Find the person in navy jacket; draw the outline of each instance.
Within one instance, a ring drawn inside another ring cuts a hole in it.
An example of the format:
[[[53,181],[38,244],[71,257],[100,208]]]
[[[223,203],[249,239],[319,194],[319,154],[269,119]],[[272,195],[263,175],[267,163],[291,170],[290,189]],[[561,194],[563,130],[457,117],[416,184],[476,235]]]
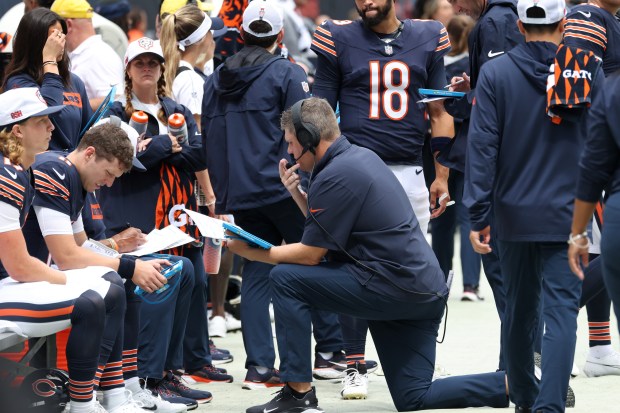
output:
[[[502,333],[511,399],[521,411],[560,411],[574,403],[574,397],[566,396],[574,354],[581,282],[571,274],[567,262],[566,234],[570,231],[574,182],[577,177],[577,164],[585,139],[587,109],[576,102],[590,102],[592,93],[598,92],[603,77],[600,65],[592,53],[558,46],[563,38],[565,5],[563,0],[519,0],[519,28],[526,38],[526,42],[483,66],[476,88],[476,100],[472,112],[466,163],[464,201],[469,210],[472,227],[470,239],[475,250],[482,254],[491,253],[490,238],[496,236],[506,292],[506,312]],[[534,351],[538,322],[541,317],[544,321],[542,380],[539,387],[534,376]],[[496,226],[492,234],[490,225]]]

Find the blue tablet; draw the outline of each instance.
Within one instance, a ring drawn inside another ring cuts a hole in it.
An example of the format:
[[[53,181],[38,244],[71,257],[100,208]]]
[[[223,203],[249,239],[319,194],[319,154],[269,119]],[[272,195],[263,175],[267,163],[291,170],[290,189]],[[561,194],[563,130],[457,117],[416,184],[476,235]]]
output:
[[[226,231],[227,230],[233,233],[238,236],[238,238],[248,243],[249,245],[266,249],[270,249],[273,245],[266,241],[246,231],[235,225],[226,222],[221,223]]]
[[[428,96],[436,97],[453,98],[462,98],[466,94],[462,92],[457,92],[445,90],[427,89],[423,88],[419,88],[418,91],[421,95]]]

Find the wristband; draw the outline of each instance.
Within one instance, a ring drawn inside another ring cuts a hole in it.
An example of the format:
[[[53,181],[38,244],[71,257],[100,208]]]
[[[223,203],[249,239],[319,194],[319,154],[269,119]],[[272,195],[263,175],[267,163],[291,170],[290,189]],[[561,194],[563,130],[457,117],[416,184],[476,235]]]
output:
[[[55,61],[44,61],[42,65],[43,67],[49,64],[49,65],[53,65],[58,66],[58,63]]]
[[[587,231],[583,232],[575,235],[569,234],[569,238],[567,242],[569,245],[573,245],[579,248],[580,248],[584,249],[589,247],[590,245],[590,240],[589,240]],[[587,240],[586,244],[584,245],[577,244],[576,241],[580,239],[584,239],[585,238]]]
[[[109,243],[111,248],[118,252],[119,250],[118,244],[112,239],[114,238],[108,238],[107,240]]]
[[[215,199],[212,201],[208,202],[203,205],[206,206],[207,206],[207,207],[215,205],[216,201]]]
[[[450,142],[452,139],[448,137],[433,137],[430,142],[431,144],[431,151],[434,155],[437,152],[441,152]]]
[[[136,263],[135,259],[124,256],[119,257],[119,264],[117,273],[121,276],[121,278],[127,279],[131,279],[133,277]]]

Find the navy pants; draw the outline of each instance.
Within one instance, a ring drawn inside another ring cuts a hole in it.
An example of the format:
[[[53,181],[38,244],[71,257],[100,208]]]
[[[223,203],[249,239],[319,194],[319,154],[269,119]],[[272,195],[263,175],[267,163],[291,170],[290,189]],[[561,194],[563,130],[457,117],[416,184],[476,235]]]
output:
[[[489,406],[500,407],[508,406],[503,372],[450,377],[432,382],[435,361],[437,333],[444,310],[444,300],[437,299],[424,303],[398,300],[372,292],[360,284],[355,277],[344,269],[342,264],[327,263],[314,266],[284,264],[278,265],[271,271],[270,278],[273,293],[278,345],[281,363],[281,379],[287,382],[312,382],[311,345],[311,311],[321,310],[344,314],[368,320],[369,328],[376,346],[394,404],[399,411]]]
[[[564,412],[569,379],[572,368],[576,341],[577,317],[581,292],[581,281],[571,272],[568,263],[566,243],[516,242],[498,241],[499,245],[500,260],[506,288],[506,313],[502,333],[505,350],[506,369],[510,391],[511,400],[518,406],[529,407],[538,412]],[[542,380],[538,386],[534,374],[534,362],[533,355],[541,318],[544,322],[545,332],[542,342]]]
[[[247,356],[245,366],[260,366],[273,368],[275,361],[275,351],[268,309],[273,294],[268,275],[274,266],[254,261],[247,261],[243,268],[241,312],[242,330],[245,351]],[[235,223],[247,231],[275,245],[280,245],[284,241],[288,243],[299,242],[303,233],[304,217],[291,197],[279,202],[254,209],[234,212]],[[324,312],[314,312],[312,316],[315,338],[317,344],[316,351],[325,352],[332,352],[341,351],[343,347],[341,330],[336,314]]]
[[[603,275],[606,287],[614,306],[616,317],[620,317],[620,256],[618,253],[618,245],[620,245],[620,194],[616,193],[609,197],[605,205],[604,218],[605,227],[602,233],[601,246],[601,255],[603,271]]]
[[[168,260],[173,263],[183,260],[183,270],[176,277],[174,290],[169,294],[163,302],[143,301],[140,307],[140,328],[138,352],[138,376],[144,378],[161,378],[164,370],[173,370],[183,368],[182,356],[183,352],[183,343],[192,294],[194,287],[194,267],[188,258],[172,256]],[[142,259],[152,259],[147,256]]]

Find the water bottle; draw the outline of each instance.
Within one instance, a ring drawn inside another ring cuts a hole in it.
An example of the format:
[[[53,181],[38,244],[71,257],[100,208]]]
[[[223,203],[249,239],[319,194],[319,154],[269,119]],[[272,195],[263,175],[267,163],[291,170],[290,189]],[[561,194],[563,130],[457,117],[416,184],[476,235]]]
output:
[[[130,120],[129,125],[137,131],[139,135],[138,142],[145,138],[144,137],[146,133],[148,124],[148,116],[145,112],[141,111],[135,111],[132,115]]]
[[[168,119],[168,132],[177,139],[178,144],[183,144],[187,141],[188,135],[187,127],[184,116],[178,113],[170,115]]]

